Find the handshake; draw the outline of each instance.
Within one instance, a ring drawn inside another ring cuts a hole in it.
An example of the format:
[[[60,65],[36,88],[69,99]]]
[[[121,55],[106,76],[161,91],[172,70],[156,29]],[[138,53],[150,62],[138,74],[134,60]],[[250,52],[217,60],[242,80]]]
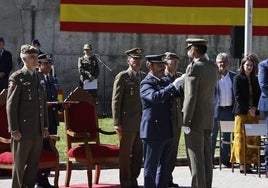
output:
[[[184,74],[178,78],[176,78],[172,84],[174,85],[177,90],[184,84],[184,80],[185,74]]]

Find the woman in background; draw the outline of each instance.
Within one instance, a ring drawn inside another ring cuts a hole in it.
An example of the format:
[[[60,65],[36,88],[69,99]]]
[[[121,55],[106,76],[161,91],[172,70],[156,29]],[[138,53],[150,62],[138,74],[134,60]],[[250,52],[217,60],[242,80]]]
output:
[[[252,173],[251,166],[252,163],[257,163],[258,159],[257,153],[256,149],[247,149],[247,154],[245,160],[244,158],[244,142],[250,143],[254,145],[259,145],[260,139],[259,137],[247,137],[245,142],[244,138],[243,123],[258,123],[258,118],[259,112],[257,109],[260,96],[260,88],[258,83],[258,79],[256,75],[257,71],[257,67],[259,62],[257,56],[254,54],[249,54],[242,59],[240,67],[240,73],[234,77],[233,85],[233,89],[235,100],[233,111],[235,115],[234,141],[234,144],[232,149],[230,163],[240,163],[240,173],[244,173],[244,159],[246,162],[246,169],[245,167],[247,173]]]

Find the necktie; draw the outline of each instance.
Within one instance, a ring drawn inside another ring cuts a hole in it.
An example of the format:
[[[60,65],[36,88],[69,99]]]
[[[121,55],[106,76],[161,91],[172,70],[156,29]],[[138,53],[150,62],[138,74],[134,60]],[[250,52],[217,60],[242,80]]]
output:
[[[141,74],[137,73],[136,72],[135,77],[139,82],[140,80],[140,75]]]
[[[50,83],[49,76],[46,75],[46,81],[49,85]]]

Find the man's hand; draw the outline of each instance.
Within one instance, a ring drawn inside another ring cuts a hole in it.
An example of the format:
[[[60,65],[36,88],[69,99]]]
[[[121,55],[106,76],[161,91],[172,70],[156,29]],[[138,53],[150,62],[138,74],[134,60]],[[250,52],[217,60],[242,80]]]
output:
[[[12,132],[11,136],[15,139],[13,140],[19,141],[22,137],[22,135],[20,131],[14,131],[15,132]]]
[[[46,138],[49,136],[49,132],[47,128],[45,128],[43,133],[43,137]]]
[[[184,84],[184,80],[185,74],[183,74],[183,75],[173,81],[175,82],[171,83],[174,85],[177,90],[179,90],[180,87]]]
[[[114,125],[116,133],[120,135],[122,131],[122,128],[120,124],[115,124],[117,125]]]

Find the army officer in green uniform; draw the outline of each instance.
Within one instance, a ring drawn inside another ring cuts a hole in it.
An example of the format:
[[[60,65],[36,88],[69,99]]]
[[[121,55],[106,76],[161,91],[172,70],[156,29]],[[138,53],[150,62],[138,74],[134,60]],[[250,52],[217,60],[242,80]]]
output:
[[[38,167],[42,146],[43,137],[47,137],[49,133],[48,130],[48,125],[46,101],[46,95],[45,91],[41,85],[36,74],[36,69],[38,61],[38,49],[30,45],[26,44],[21,47],[20,56],[24,65],[21,69],[15,72],[10,76],[9,81],[7,100],[7,117],[9,126],[9,130],[11,134],[11,148],[13,156],[14,164],[12,172],[12,188],[33,188],[35,184]]]
[[[174,137],[174,142],[175,150],[172,163],[172,170],[174,170],[176,163],[178,150],[179,142],[181,134],[181,126],[183,125],[182,120],[182,114],[183,94],[183,89],[181,86],[179,89],[180,92],[175,94],[173,100],[172,108],[173,114],[172,118],[173,122],[173,126],[174,130],[173,129]],[[166,63],[165,76],[169,77],[171,82],[172,82],[177,78],[181,77],[183,75],[182,73],[177,71],[179,63],[179,58],[176,53],[168,52],[167,52],[163,55],[165,55],[165,59]],[[173,182],[173,178],[171,173],[171,175],[168,186],[174,188],[179,187],[179,185]]]
[[[127,55],[127,61],[129,68],[117,74],[114,81],[112,99],[112,111],[114,123],[115,131],[119,134],[120,142],[119,163],[120,161],[120,183],[122,188],[133,187],[138,187],[137,179],[139,175],[142,164],[142,156],[143,156],[141,139],[139,135],[141,116],[140,84],[141,80],[147,75],[140,70],[142,62],[142,48],[134,48],[125,52]]]

